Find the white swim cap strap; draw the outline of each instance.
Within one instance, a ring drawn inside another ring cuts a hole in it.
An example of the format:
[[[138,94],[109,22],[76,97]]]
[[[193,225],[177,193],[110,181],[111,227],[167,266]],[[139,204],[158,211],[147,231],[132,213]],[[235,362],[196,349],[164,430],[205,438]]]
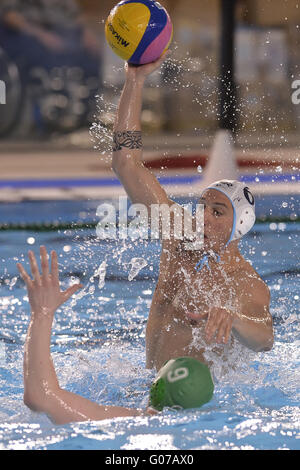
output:
[[[211,269],[209,265],[209,256],[213,258],[216,262],[220,262],[220,255],[216,254],[218,253],[213,253],[211,252],[209,253],[205,253],[203,256],[196,265],[195,268],[198,272],[202,269],[204,265],[208,265],[207,266],[210,272],[211,270]]]

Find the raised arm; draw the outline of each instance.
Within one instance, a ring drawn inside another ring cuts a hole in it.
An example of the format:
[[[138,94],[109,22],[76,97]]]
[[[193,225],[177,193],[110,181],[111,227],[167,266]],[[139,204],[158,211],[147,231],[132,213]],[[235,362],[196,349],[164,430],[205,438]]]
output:
[[[165,57],[163,57],[153,63],[140,66],[133,66],[126,64],[125,68],[126,76],[126,81],[121,96],[115,121],[113,132],[114,140],[112,164],[113,169],[122,183],[132,203],[136,203],[143,204],[148,210],[149,215],[153,214],[158,215],[155,211],[159,204],[159,218],[160,236],[166,240],[166,245],[170,241],[174,241],[174,235],[175,213],[178,221],[180,219],[179,226],[183,228],[183,223],[192,218],[188,211],[184,211],[183,207],[169,199],[165,191],[153,173],[145,167],[142,160],[143,152],[141,125],[142,97],[144,83],[147,76],[160,67]],[[163,235],[162,228],[166,220],[169,216],[170,224],[170,230],[167,228]],[[179,230],[179,236],[183,233]],[[157,205],[156,209],[152,205]]]
[[[126,64],[125,69],[126,79],[120,100],[113,130],[114,134],[114,147],[112,163],[113,169],[122,183],[132,203],[142,203],[148,207],[152,204],[157,204],[170,203],[166,194],[153,173],[143,165],[142,157],[143,149],[141,127],[142,95],[146,77],[155,70],[160,67],[164,59],[160,58],[159,60],[153,63],[137,67]]]
[[[16,264],[27,287],[31,311],[31,318],[25,343],[24,360],[24,403],[34,411],[46,413],[55,424],[63,424],[75,421],[100,420],[124,416],[136,416],[144,413],[140,411],[122,407],[102,406],[81,396],[62,389],[59,385],[50,351],[51,331],[54,315],[57,308],[71,297],[82,285],[77,283],[64,291],[60,291],[58,272],[57,256],[55,250],[51,254],[51,274],[49,270],[46,249],[43,245],[40,249],[42,274],[40,274],[35,256],[32,251],[28,252],[33,280],[27,273],[23,266],[19,263]]]

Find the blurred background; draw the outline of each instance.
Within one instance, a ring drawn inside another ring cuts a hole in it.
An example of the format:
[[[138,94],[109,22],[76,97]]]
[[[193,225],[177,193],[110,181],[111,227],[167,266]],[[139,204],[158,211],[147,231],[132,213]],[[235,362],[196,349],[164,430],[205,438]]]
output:
[[[105,20],[116,2],[109,0],[2,0],[0,7],[0,78],[6,85],[6,99],[0,106],[1,199],[8,200],[24,197],[51,197],[50,178],[61,180],[53,194],[61,190],[60,196],[69,197],[70,186],[62,180],[68,178],[96,178],[110,174],[111,131],[115,112],[124,80],[123,61],[113,54],[104,37]],[[299,141],[300,105],[292,103],[292,82],[300,78],[298,67],[300,54],[300,8],[297,0],[236,0],[234,52],[237,121],[235,137],[238,165],[246,170],[271,168],[299,173],[298,147]],[[221,34],[221,0],[161,0],[162,5],[168,10],[174,25],[174,38],[171,48],[172,53],[160,72],[153,74],[146,83],[142,116],[145,150],[145,161],[154,169],[176,168],[202,171],[206,165],[219,123],[220,95],[219,91]],[[89,198],[100,192],[106,195],[107,185],[87,182]],[[48,180],[47,188],[37,190],[36,184],[29,186],[31,178]],[[26,179],[27,187],[21,185],[20,179]],[[186,165],[180,161],[186,156]]]

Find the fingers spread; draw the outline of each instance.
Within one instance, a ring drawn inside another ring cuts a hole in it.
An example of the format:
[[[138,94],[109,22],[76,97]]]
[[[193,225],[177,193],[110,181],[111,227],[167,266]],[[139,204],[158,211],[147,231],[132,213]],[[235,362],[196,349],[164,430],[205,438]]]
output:
[[[57,253],[53,250],[51,253],[51,272],[52,278],[55,282],[59,282],[59,273],[58,266]]]
[[[41,264],[42,270],[42,277],[43,281],[47,282],[50,280],[49,275],[49,268],[47,255],[47,251],[45,246],[41,246],[40,249]]]
[[[31,251],[28,252],[30,265],[31,266],[31,270],[33,278],[38,284],[39,285],[41,285],[41,279],[38,266],[34,253]]]
[[[19,271],[22,278],[27,286],[27,287],[31,287],[32,285],[32,280],[24,268],[20,263],[17,263],[16,265]]]
[[[65,301],[69,299],[75,292],[83,287],[83,285],[81,284],[75,284],[71,286],[63,292],[64,300]]]

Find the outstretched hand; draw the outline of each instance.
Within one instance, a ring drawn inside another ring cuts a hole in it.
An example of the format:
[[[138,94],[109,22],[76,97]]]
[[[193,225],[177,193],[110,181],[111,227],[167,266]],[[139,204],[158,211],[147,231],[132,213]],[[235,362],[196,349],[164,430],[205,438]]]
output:
[[[147,64],[141,65],[132,65],[128,63],[125,64],[125,69],[127,78],[142,78],[144,79],[149,75],[159,68],[166,59],[170,53],[169,51],[166,51],[160,58],[153,62]]]
[[[40,274],[37,262],[34,253],[31,251],[28,252],[31,271],[33,279],[29,276],[22,264],[17,263],[17,267],[26,285],[32,314],[33,316],[41,314],[53,316],[57,308],[66,301],[79,289],[84,286],[81,284],[75,284],[71,286],[64,291],[60,290],[57,254],[54,250],[51,253],[51,273],[49,270],[49,266],[47,256],[47,251],[44,245],[40,247],[41,269],[41,274]]]

